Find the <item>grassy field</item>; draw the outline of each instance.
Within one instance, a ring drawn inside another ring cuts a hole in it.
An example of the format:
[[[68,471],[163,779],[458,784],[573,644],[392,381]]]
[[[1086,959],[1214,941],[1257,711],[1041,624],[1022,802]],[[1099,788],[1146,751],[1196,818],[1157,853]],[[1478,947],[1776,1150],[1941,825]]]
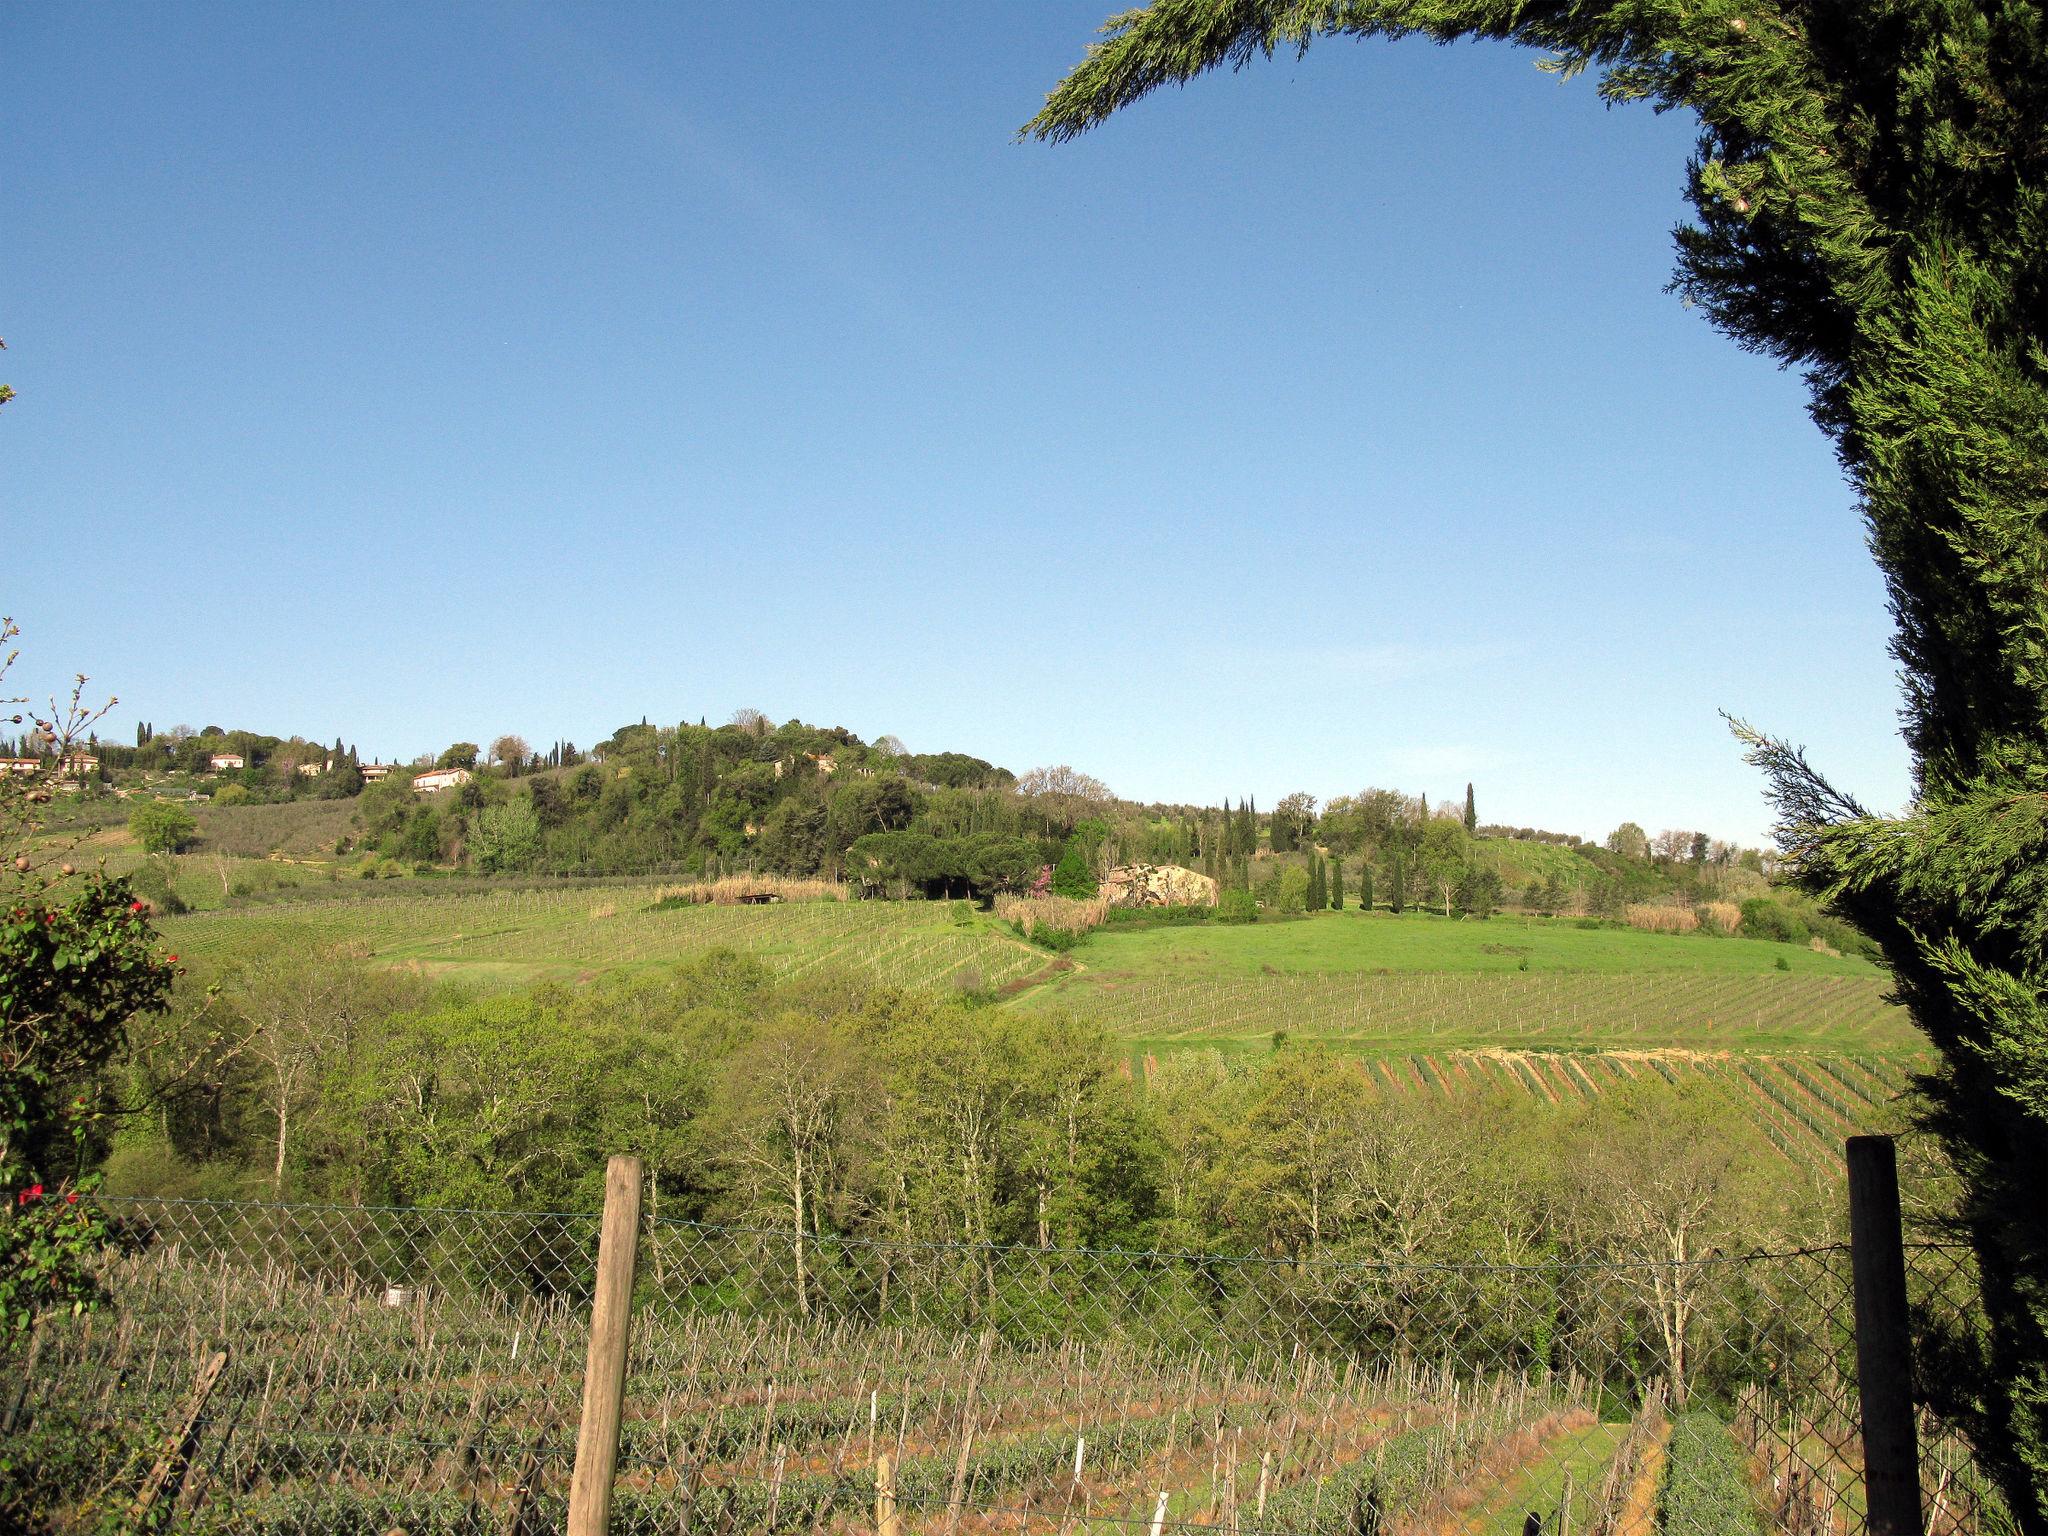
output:
[[[1551,972],[1630,974],[1679,972],[1742,975],[1772,974],[1781,958],[1798,974],[1879,979],[1880,971],[1861,959],[1751,939],[1650,933],[1613,926],[1581,927],[1578,919],[1502,916],[1479,923],[1412,911],[1401,915],[1351,910],[1277,922],[1101,929],[1091,936],[1080,955],[1093,975],[1120,978],[1219,978],[1268,974],[1325,975],[1370,972]]]
[[[994,990],[1045,969],[1053,960],[977,915],[961,921],[949,905],[821,902],[759,907],[709,906],[657,909],[655,885],[443,892],[418,888],[370,899],[309,901],[194,915],[164,921],[166,939],[185,954],[201,961],[226,961],[241,949],[276,941],[362,945],[373,960],[499,986],[546,979],[581,981],[609,972],[670,965],[722,946],[754,955],[781,976],[797,976],[821,967],[839,967],[893,986]]]

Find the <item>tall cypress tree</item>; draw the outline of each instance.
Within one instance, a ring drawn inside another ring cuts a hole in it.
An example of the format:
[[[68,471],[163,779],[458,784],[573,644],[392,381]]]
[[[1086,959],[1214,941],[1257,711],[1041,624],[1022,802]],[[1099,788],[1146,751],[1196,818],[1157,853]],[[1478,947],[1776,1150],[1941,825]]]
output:
[[[1465,788],[1464,813],[1464,825],[1468,834],[1476,835],[1477,829],[1476,808],[1473,785],[1469,781]]]
[[[1397,841],[1392,845],[1389,873],[1389,904],[1391,913],[1400,914],[1405,910],[1406,879],[1402,845]]]
[[[1362,858],[1359,879],[1359,906],[1361,911],[1370,912],[1374,905],[1374,887],[1372,867],[1369,858]]]
[[[1341,857],[1333,856],[1329,862],[1329,907],[1333,910],[1343,910],[1343,869]]]

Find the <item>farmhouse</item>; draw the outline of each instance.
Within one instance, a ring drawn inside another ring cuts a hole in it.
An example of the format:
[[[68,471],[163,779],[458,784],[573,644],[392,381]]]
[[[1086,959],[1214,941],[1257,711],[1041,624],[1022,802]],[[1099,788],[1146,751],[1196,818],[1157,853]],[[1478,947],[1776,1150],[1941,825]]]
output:
[[[470,771],[462,768],[450,768],[419,773],[413,780],[413,787],[417,792],[434,793],[469,783],[472,777]]]
[[[212,754],[209,759],[211,772],[236,771],[246,768],[246,758],[240,753],[227,752]]]
[[[39,771],[41,764],[41,759],[32,757],[0,758],[0,772],[22,775],[32,775]]]
[[[392,770],[391,765],[373,764],[360,765],[359,772],[365,783],[372,783],[379,782],[388,777]]]
[[[310,777],[318,776],[327,771],[327,766],[324,762],[316,760],[301,763],[296,766],[296,773],[301,776]]]

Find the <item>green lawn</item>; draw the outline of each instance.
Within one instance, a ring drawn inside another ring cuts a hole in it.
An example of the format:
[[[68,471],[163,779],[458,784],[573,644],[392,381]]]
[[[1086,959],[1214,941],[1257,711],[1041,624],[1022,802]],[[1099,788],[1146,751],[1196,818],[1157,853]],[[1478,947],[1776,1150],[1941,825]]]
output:
[[[1740,938],[1658,934],[1619,928],[1583,928],[1573,919],[1507,917],[1474,922],[1419,913],[1362,913],[1355,910],[1244,925],[1172,926],[1132,931],[1111,926],[1093,934],[1074,956],[1093,971],[1140,977],[1231,977],[1266,973],[1327,974],[1354,972],[1486,972],[1556,970],[1613,973],[1692,971],[1738,974],[1773,973],[1782,958],[1795,974],[1879,977],[1878,969],[1862,959],[1821,954],[1802,947]]]

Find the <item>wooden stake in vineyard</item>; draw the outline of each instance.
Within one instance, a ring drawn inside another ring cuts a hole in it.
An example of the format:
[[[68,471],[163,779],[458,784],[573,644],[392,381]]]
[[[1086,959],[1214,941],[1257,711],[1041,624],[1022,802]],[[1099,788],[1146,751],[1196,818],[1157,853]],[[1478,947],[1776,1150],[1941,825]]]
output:
[[[608,1162],[581,1418],[568,1513],[568,1536],[607,1536],[622,1419],[632,1291],[641,1211],[643,1167],[638,1157],[614,1156]]]
[[[902,1522],[897,1510],[894,1458],[884,1452],[876,1461],[876,1520],[877,1536],[902,1536]]]

